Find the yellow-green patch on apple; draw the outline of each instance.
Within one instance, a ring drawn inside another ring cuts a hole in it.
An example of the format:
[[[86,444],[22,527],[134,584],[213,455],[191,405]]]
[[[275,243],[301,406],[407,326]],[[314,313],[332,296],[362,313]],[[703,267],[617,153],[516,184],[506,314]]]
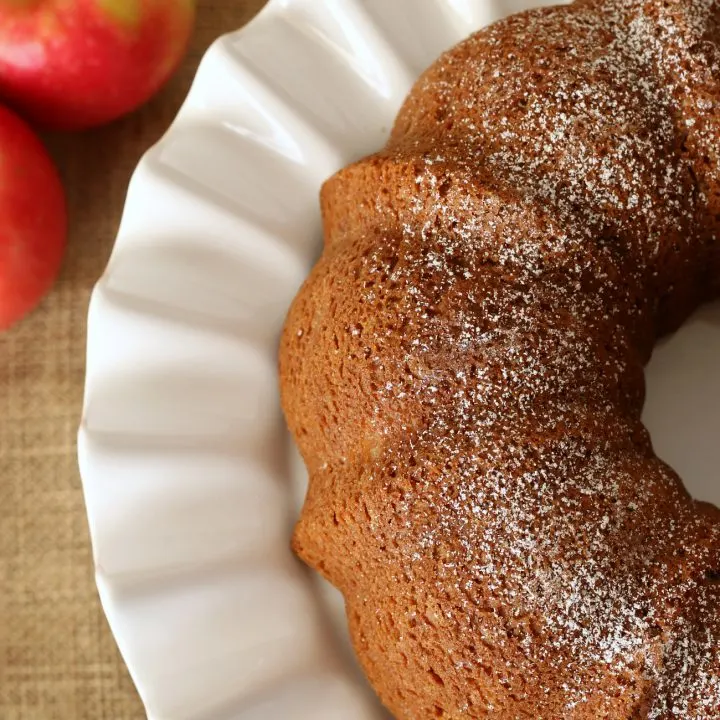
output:
[[[142,0],[96,0],[97,4],[108,14],[114,19],[131,28],[139,25],[142,17]]]

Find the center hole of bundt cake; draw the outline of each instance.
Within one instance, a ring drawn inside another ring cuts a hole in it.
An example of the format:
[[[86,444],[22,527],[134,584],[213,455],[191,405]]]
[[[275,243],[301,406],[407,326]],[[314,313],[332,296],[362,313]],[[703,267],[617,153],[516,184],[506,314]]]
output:
[[[644,414],[644,420],[651,434],[655,450],[659,456],[677,471],[694,497],[720,505],[720,301],[701,309],[674,335],[660,342],[647,369],[647,399]]]

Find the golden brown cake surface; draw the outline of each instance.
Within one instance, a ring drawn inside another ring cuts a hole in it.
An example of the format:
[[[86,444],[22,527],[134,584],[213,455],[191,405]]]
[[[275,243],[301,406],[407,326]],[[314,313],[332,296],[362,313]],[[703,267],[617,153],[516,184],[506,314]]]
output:
[[[289,425],[309,470],[310,488],[293,543],[299,555],[343,591],[356,652],[379,696],[399,720],[482,718],[549,720],[720,720],[720,510],[690,498],[676,474],[656,458],[640,418],[644,394],[643,368],[658,337],[676,328],[701,302],[720,295],[720,0],[599,0],[517,14],[478,33],[441,57],[418,81],[399,116],[386,149],[341,171],[322,188],[325,251],[290,310],[280,352],[283,402]]]

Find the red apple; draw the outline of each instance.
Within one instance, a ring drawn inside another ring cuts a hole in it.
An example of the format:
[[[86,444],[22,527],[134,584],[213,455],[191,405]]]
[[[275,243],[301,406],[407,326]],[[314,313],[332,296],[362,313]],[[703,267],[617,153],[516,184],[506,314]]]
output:
[[[194,0],[0,0],[0,97],[43,126],[61,129],[81,129],[106,123],[132,111],[153,96],[172,74],[185,52],[194,21]]]
[[[35,307],[51,286],[59,271],[67,234],[67,219],[65,198],[60,179],[53,163],[41,142],[23,120],[0,105],[0,329],[6,329]]]

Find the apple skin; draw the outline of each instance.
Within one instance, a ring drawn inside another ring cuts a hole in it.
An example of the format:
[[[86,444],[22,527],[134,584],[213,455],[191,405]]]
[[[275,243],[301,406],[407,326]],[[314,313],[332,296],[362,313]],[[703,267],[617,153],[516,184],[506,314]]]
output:
[[[185,53],[195,18],[194,0],[0,0],[0,98],[43,127],[66,130],[77,130],[105,124],[130,112],[149,100],[174,72]]]
[[[67,216],[65,195],[57,170],[40,140],[22,119],[6,108],[0,106],[0,330],[5,330],[33,309],[49,290],[58,275],[67,239]]]

